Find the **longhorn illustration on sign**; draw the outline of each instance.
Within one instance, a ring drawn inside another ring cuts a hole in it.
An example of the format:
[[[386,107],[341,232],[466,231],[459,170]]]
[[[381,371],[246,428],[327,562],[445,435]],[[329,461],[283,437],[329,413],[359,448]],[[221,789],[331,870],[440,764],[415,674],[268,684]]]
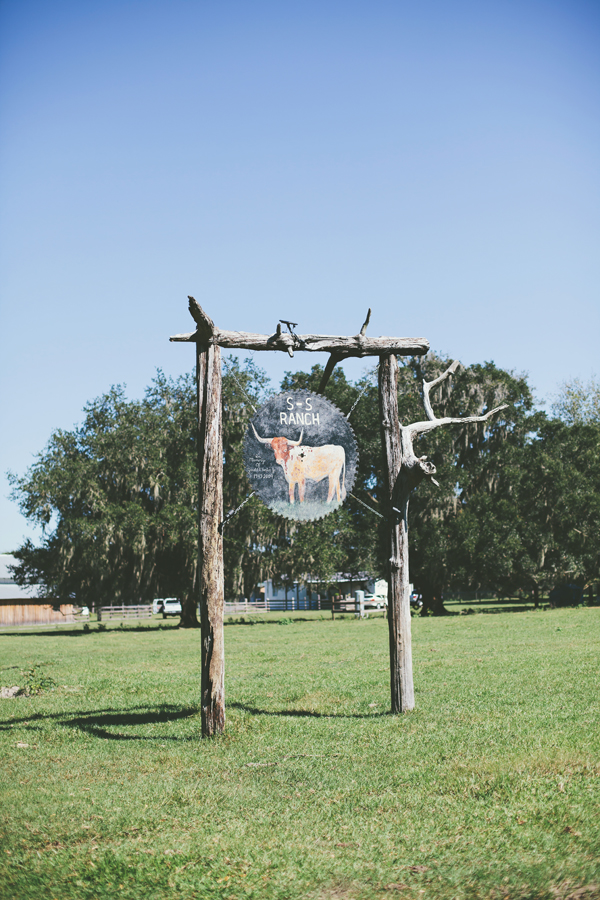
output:
[[[339,507],[353,487],[358,463],[358,450],[353,432],[346,418],[331,402],[320,395],[307,391],[288,391],[275,396],[264,405],[252,419],[245,438],[244,456],[246,472],[253,489],[270,509],[284,517],[304,521],[322,518]]]

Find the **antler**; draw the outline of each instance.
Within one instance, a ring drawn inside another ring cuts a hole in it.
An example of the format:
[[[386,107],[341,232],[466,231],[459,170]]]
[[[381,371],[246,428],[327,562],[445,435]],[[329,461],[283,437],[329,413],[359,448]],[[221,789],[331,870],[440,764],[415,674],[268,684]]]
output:
[[[423,381],[423,401],[428,420],[424,422],[418,422],[402,427],[410,430],[413,436],[424,433],[446,424],[463,424],[483,422],[509,405],[504,404],[495,408],[480,416],[460,417],[447,417],[437,418],[433,411],[430,400],[430,391],[447,378],[455,373],[460,364],[456,359],[442,374],[430,382]]]
[[[435,418],[431,405],[429,397],[430,390],[450,376],[454,374],[460,364],[458,360],[455,360],[446,371],[437,378],[429,382],[423,381],[423,399],[425,410],[429,419],[433,421]]]
[[[506,408],[508,404],[498,406],[479,416],[436,418],[430,400],[430,393],[433,388],[455,373],[461,363],[454,361],[441,375],[429,382],[423,381],[423,399],[427,420],[412,423],[405,426],[400,425],[400,431],[402,450],[402,461],[393,492],[393,507],[400,515],[410,493],[424,478],[439,486],[434,477],[436,466],[424,456],[417,459],[413,444],[416,437],[442,426],[450,424],[466,424],[482,422]]]

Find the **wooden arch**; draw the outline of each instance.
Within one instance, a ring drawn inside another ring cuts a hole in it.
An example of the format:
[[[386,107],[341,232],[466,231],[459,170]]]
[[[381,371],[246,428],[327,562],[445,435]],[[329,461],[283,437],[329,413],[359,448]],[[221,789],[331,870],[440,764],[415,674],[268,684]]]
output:
[[[412,455],[412,438],[399,423],[397,397],[397,355],[425,355],[430,343],[424,338],[366,337],[371,309],[359,333],[353,336],[296,335],[291,328],[286,334],[279,323],[273,335],[220,330],[193,297],[189,297],[189,310],[196,324],[195,332],[173,335],[170,341],[195,343],[198,414],[199,494],[198,559],[202,655],[201,677],[202,703],[202,735],[206,737],[222,733],[225,724],[223,615],[224,601],[223,540],[220,527],[223,520],[223,464],[221,418],[221,348],[287,352],[292,357],[296,351],[331,353],[319,389],[322,394],[335,365],[348,357],[379,356],[379,393],[385,484],[384,508],[389,550],[388,613],[390,659],[391,707],[393,714],[414,708],[411,638],[407,528],[408,492],[424,477],[432,477],[435,468]],[[416,423],[412,428],[427,424],[426,430],[435,426],[432,419],[426,423]],[[410,473],[410,480],[401,477],[401,472]]]

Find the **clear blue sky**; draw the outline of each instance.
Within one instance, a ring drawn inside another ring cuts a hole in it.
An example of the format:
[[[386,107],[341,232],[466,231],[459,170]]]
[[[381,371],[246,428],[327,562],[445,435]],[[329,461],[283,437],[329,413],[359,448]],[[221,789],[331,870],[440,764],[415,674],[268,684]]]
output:
[[[600,253],[600,3],[511,0],[384,2],[181,0],[4,0],[0,4],[0,166],[1,412],[0,471],[23,473],[56,427],[70,428],[80,420],[83,404],[115,383],[126,383],[130,396],[140,396],[158,366],[173,376],[193,366],[193,348],[167,342],[170,334],[191,329],[185,296],[192,292],[221,327],[271,332],[280,316],[295,320],[301,332],[356,333],[368,306],[374,308],[370,333],[428,337],[433,348],[469,363],[492,359],[501,366],[527,372],[540,399],[549,397],[563,378],[598,373]],[[0,551],[16,548],[28,527],[0,481]],[[259,359],[276,381],[287,370],[325,359],[262,354]],[[361,373],[362,362],[346,366],[351,378]]]

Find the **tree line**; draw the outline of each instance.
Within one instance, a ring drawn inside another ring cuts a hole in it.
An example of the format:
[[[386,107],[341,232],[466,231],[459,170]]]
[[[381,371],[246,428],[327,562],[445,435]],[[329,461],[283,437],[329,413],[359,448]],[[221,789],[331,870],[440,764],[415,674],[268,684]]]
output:
[[[536,600],[553,586],[570,581],[590,590],[600,577],[600,385],[571,382],[562,386],[551,416],[536,407],[527,379],[488,363],[460,367],[431,397],[437,415],[459,417],[478,415],[505,402],[508,408],[484,423],[454,426],[422,436],[420,448],[436,466],[438,486],[424,482],[410,500],[410,577],[424,598],[423,613],[443,614],[443,592],[452,589],[486,590],[509,596],[520,590]],[[26,517],[44,528],[40,544],[27,540],[15,553],[17,582],[42,585],[48,598],[82,604],[143,603],[161,596],[178,596],[184,601],[184,624],[195,624],[198,496],[195,386],[192,374],[173,380],[158,372],[142,400],[128,400],[121,386],[86,404],[82,424],[70,431],[57,430],[24,476],[10,475],[14,497]],[[223,387],[224,507],[224,558],[227,600],[251,595],[259,582],[271,577],[275,583],[317,581],[326,589],[337,573],[385,575],[386,564],[380,519],[383,477],[376,367],[354,383],[339,368],[333,372],[325,394],[349,419],[359,446],[359,465],[355,485],[344,506],[323,519],[305,524],[277,517],[251,494],[243,463],[243,439],[255,410],[275,391],[263,371],[251,360],[225,359]],[[407,423],[422,415],[421,384],[438,376],[449,361],[431,352],[426,357],[405,359],[399,370],[398,395],[400,420]],[[324,370],[316,364],[307,372],[287,373],[279,389],[317,389]]]

